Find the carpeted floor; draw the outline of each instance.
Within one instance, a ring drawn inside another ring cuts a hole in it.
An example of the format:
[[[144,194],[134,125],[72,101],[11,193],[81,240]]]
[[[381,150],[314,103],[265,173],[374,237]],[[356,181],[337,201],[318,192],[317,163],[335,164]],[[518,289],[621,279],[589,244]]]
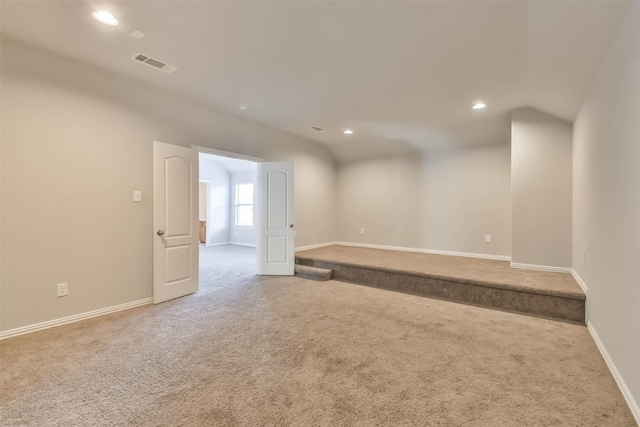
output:
[[[292,277],[255,277],[255,260],[221,254],[224,248],[207,248],[203,252],[200,293],[155,306],[151,305],[10,339],[0,342],[2,426],[142,426],[343,425],[514,426],[634,426],[633,418],[585,327],[333,281],[314,282]],[[250,248],[230,248],[237,252],[253,253]]]
[[[454,278],[461,282],[486,283],[496,287],[502,287],[508,289],[532,289],[540,293],[546,293],[552,295],[574,295],[584,298],[584,293],[571,274],[523,269],[511,268],[509,261],[504,261],[474,258],[432,254],[335,245],[296,252],[296,258],[336,262],[359,267],[369,267],[385,271],[409,273],[445,278]]]

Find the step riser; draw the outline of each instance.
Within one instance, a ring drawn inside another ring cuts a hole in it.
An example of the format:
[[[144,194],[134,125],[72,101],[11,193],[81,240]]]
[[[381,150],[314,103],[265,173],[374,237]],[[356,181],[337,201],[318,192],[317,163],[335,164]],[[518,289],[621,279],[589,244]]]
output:
[[[298,263],[296,263],[295,268],[295,276],[306,279],[310,280],[319,281],[327,281],[331,279],[332,275],[332,271],[329,269],[324,269]]]
[[[300,260],[300,264],[329,269],[333,270],[333,278],[336,280],[365,285],[408,293],[421,296],[433,297],[535,315],[583,323],[585,319],[585,301],[555,296],[516,291],[432,278],[399,273],[382,271],[359,267],[346,266],[327,262]]]

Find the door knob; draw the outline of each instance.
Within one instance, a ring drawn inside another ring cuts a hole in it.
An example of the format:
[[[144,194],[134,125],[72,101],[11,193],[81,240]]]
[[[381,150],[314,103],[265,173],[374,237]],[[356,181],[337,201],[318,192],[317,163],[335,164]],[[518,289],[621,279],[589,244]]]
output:
[[[165,234],[166,233],[162,230],[158,230],[157,233],[158,236],[161,236]]]
[[[294,224],[289,224],[289,227],[292,228],[294,227]]]

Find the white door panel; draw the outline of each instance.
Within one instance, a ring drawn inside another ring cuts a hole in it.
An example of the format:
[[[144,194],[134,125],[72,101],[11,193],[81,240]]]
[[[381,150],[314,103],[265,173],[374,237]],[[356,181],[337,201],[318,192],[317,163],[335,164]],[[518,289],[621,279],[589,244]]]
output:
[[[154,239],[153,300],[157,303],[196,292],[198,287],[198,155],[192,149],[154,141]]]
[[[259,273],[265,275],[293,275],[295,262],[294,245],[294,214],[293,205],[294,183],[293,162],[264,162],[259,164],[260,200],[260,241],[258,246],[259,250]]]
[[[170,238],[190,235],[192,222],[191,213],[191,196],[190,192],[192,176],[192,162],[182,157],[172,157],[164,159],[165,209],[165,237]]]

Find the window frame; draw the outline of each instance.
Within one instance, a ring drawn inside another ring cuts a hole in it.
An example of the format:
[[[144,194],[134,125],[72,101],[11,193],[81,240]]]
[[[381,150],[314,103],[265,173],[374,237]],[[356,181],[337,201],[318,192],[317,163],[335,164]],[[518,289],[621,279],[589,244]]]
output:
[[[255,213],[254,209],[255,203],[255,183],[251,181],[234,182],[234,228],[243,229],[253,229],[255,224]],[[251,225],[238,225],[238,215],[239,207],[243,207],[245,206],[251,206],[252,210],[251,221]],[[252,197],[251,203],[239,203],[239,185],[251,185]]]

